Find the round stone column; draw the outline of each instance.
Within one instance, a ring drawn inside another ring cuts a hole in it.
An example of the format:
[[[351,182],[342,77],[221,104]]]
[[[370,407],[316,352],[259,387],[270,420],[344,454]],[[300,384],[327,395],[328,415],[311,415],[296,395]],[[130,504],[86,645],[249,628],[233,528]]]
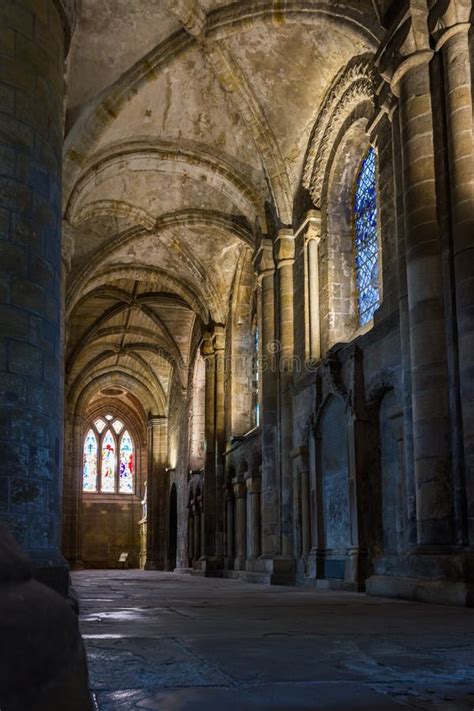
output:
[[[2,386],[0,396],[0,454],[3,466],[0,476],[0,515],[16,538],[27,550],[34,563],[37,577],[63,593],[68,591],[68,570],[60,551],[63,425],[61,370],[61,173],[63,134],[64,64],[71,28],[73,3],[48,0],[33,2],[4,0],[0,5],[0,38],[2,49],[0,68],[0,268],[2,275],[0,290],[0,369]]]
[[[148,419],[147,428],[148,461],[147,482],[147,557],[145,569],[150,570],[166,570],[167,516],[168,477],[166,469],[167,457],[167,419],[162,416],[153,416]]]
[[[279,374],[280,417],[279,426],[280,441],[281,503],[280,515],[281,537],[281,556],[292,559],[294,553],[293,508],[293,468],[290,453],[293,448],[293,428],[291,384],[293,373],[294,341],[294,313],[293,309],[294,289],[293,273],[295,249],[295,238],[291,229],[283,229],[279,232],[275,245],[275,259],[277,268],[279,339]]]
[[[234,480],[233,484],[234,488],[234,495],[236,503],[236,553],[235,570],[245,570],[246,556],[247,518],[246,514],[247,500],[246,498],[247,490],[245,482]]]
[[[450,192],[452,221],[452,245],[456,299],[457,334],[458,338],[459,389],[462,419],[462,431],[466,485],[463,495],[463,508],[467,508],[467,529],[464,541],[474,545],[474,390],[472,372],[474,333],[474,322],[472,316],[474,308],[474,178],[473,133],[473,96],[469,36],[471,25],[469,21],[473,3],[455,0],[448,3],[437,3],[445,13],[440,17],[442,30],[435,32],[437,43],[436,50],[441,52],[444,75]],[[432,11],[437,14],[437,5]]]
[[[193,509],[194,513],[194,563],[200,560],[202,553],[202,546],[201,542],[202,538],[202,524],[201,501],[201,497],[199,497],[194,503]]]
[[[301,474],[301,515],[302,521],[301,525],[302,541],[302,554],[305,558],[309,555],[311,548],[311,518],[310,495],[310,476],[308,468],[304,468]]]
[[[229,566],[233,562],[235,551],[235,545],[234,541],[235,537],[234,506],[234,499],[233,492],[228,490],[225,495],[226,501],[226,525],[227,529],[226,544],[226,551],[227,565]]]
[[[250,518],[250,545],[249,558],[257,558],[260,556],[261,548],[261,481],[260,477],[251,477],[246,479],[247,495],[250,504],[249,508]]]
[[[192,567],[191,566],[194,560],[194,518],[191,503],[188,507],[188,567]]]
[[[276,438],[277,416],[277,378],[275,352],[275,302],[273,246],[270,239],[262,239],[254,258],[254,263],[260,287],[259,291],[261,319],[260,327],[261,333],[261,356],[260,360],[262,392],[261,399],[262,408],[261,417],[262,445],[262,508],[262,524],[261,547],[263,556],[269,558],[277,556],[279,544],[279,515],[277,478],[278,458]]]
[[[216,508],[215,554],[218,563],[223,566],[224,552],[224,508],[225,504],[224,491],[224,463],[225,441],[225,347],[225,332],[223,327],[217,325],[214,330],[215,376],[215,450]]]
[[[204,337],[201,346],[201,353],[205,361],[205,455],[203,501],[202,515],[203,521],[203,533],[201,545],[202,556],[210,560],[215,554],[216,508],[216,466],[215,443],[215,427],[216,393],[215,385],[216,379],[216,360],[213,341],[213,334],[209,331]]]
[[[392,91],[399,96],[405,215],[406,254],[412,387],[413,422],[418,544],[422,546],[435,546],[453,543],[453,505],[449,434],[448,382],[440,234],[437,211],[430,74],[429,64],[434,53],[427,49],[406,58],[396,71],[392,83]]]

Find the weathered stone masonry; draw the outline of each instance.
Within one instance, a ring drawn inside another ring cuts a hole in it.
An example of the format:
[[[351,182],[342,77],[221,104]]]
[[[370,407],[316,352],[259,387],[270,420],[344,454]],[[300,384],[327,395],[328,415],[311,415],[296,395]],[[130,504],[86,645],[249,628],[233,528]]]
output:
[[[300,584],[467,605],[473,600],[474,473],[473,414],[474,187],[473,183],[472,0],[313,0],[274,4],[271,0],[161,2],[138,0],[117,12],[85,0],[76,21],[72,2],[8,0],[0,8],[0,271],[1,452],[0,515],[42,568],[58,572],[55,583],[65,592],[67,572],[59,547],[71,565],[119,565],[118,553],[125,548],[131,565],[263,582]],[[121,416],[133,435],[137,456],[132,493],[83,491],[84,436],[96,416]],[[375,154],[377,261],[369,280],[378,287],[379,306],[366,324],[360,317],[354,198],[364,159]],[[65,188],[61,204],[61,153]]]

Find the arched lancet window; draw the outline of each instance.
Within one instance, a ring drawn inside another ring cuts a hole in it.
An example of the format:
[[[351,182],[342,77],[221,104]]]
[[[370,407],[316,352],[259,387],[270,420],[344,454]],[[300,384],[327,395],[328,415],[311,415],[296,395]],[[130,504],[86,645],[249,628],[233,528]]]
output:
[[[260,423],[260,376],[259,372],[260,368],[259,354],[260,342],[260,336],[258,326],[256,326],[253,334],[254,344],[253,374],[253,400],[254,424],[257,428]]]
[[[354,205],[354,224],[355,264],[359,325],[364,326],[372,320],[374,313],[380,304],[379,271],[378,213],[377,208],[377,157],[374,149],[370,148],[362,162],[357,178]]]
[[[260,423],[260,336],[258,323],[256,294],[255,294],[251,324],[252,352],[252,361],[251,365],[252,369],[251,376],[252,412],[252,427],[258,427]]]
[[[120,446],[120,460],[119,483],[119,491],[122,493],[133,493],[134,459],[134,450],[132,440],[127,430],[122,435]]]
[[[83,491],[93,492],[96,491],[97,483],[98,461],[97,462],[98,446],[97,437],[91,428],[86,435],[84,443],[83,456]]]
[[[83,452],[83,491],[91,493],[110,493],[133,494],[135,487],[135,450],[133,440],[128,430],[124,429],[124,423],[112,415],[108,414],[103,417],[97,418],[85,436]]]
[[[102,454],[101,477],[101,491],[103,492],[110,493],[115,491],[116,450],[115,440],[112,434],[111,430],[107,430],[102,442]]]

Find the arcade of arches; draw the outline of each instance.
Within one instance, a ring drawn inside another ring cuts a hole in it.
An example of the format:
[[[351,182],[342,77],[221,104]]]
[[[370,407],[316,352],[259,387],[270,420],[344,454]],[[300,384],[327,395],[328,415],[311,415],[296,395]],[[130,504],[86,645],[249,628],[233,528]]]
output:
[[[39,578],[66,593],[70,568],[139,567],[278,584],[311,583],[317,587],[464,605],[474,600],[474,196],[471,0],[202,0],[34,0],[2,0],[0,10],[0,452],[0,516],[33,560]]]

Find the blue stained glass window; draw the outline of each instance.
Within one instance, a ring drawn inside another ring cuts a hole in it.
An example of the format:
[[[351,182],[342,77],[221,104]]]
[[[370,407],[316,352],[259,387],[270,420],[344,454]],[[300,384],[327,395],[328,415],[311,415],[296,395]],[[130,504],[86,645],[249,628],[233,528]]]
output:
[[[378,217],[377,212],[377,162],[375,150],[371,147],[362,163],[357,179],[354,206],[355,244],[355,261],[359,324],[363,326],[371,321],[376,310],[380,304],[379,277]]]

